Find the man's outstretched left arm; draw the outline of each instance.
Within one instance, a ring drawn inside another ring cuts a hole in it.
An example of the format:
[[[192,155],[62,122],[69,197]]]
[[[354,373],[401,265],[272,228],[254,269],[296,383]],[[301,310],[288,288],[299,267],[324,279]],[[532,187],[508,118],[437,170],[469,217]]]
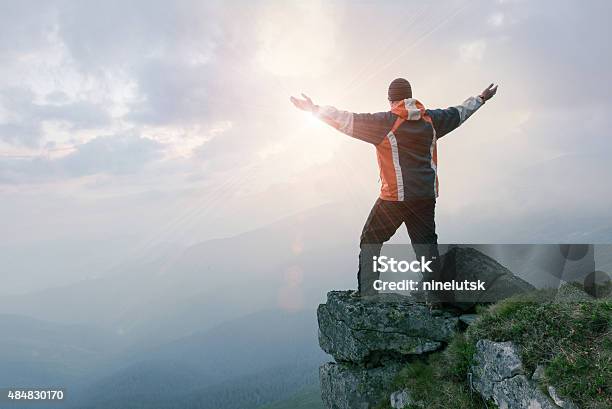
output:
[[[461,104],[450,108],[444,109],[426,110],[432,120],[436,133],[436,137],[440,138],[455,129],[463,123],[487,101],[493,97],[497,91],[497,87],[492,84],[477,96],[470,97]]]

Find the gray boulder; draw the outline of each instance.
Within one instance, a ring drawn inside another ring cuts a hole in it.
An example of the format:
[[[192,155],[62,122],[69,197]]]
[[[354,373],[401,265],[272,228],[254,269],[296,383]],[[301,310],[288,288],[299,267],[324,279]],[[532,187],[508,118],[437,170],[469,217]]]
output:
[[[524,370],[518,349],[512,342],[495,342],[487,340],[479,340],[476,345],[476,352],[473,358],[475,364],[472,368],[473,378],[473,386],[477,390],[485,397],[490,398],[493,393],[493,387],[498,383],[520,374],[524,374]]]
[[[327,409],[373,409],[390,390],[394,379],[401,368],[401,364],[393,364],[367,369],[358,365],[347,363],[338,363],[331,362],[323,364],[320,368],[321,397]]]
[[[440,258],[443,266],[441,278],[446,282],[453,279],[458,282],[467,281],[475,282],[479,280],[484,282],[485,291],[454,291],[454,297],[457,305],[466,308],[478,303],[489,303],[496,302],[514,295],[533,291],[535,287],[515,275],[509,270],[490,257],[472,248],[453,247]]]
[[[416,355],[437,350],[446,342],[450,340],[458,330],[458,318],[451,313],[435,310],[431,311],[427,306],[415,302],[412,298],[394,294],[380,294],[376,296],[359,298],[352,295],[351,291],[333,291],[328,293],[327,302],[318,307],[319,342],[322,349],[333,356],[339,362],[347,362],[360,363],[374,367],[388,358],[401,358],[410,355]]]
[[[557,405],[552,402],[545,393],[540,390],[535,382],[529,380],[526,376],[518,348],[511,342],[495,342],[487,340],[479,340],[476,345],[476,351],[472,368],[473,378],[473,387],[486,399],[493,399],[500,409],[558,409]]]

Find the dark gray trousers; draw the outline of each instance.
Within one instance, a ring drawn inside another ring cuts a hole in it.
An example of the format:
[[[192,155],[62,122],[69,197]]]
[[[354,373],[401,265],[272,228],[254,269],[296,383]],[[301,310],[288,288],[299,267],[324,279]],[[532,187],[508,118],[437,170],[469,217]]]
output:
[[[363,295],[374,294],[373,284],[379,277],[378,273],[373,271],[372,262],[373,256],[379,256],[383,243],[390,239],[401,225],[405,224],[415,252],[418,258],[425,256],[428,260],[435,257],[433,277],[423,277],[423,279],[436,279],[435,275],[439,268],[437,264],[439,257],[437,245],[437,238],[435,222],[435,212],[436,198],[423,198],[400,201],[387,201],[379,198],[375,203],[367,219],[361,234],[358,277],[359,291]]]

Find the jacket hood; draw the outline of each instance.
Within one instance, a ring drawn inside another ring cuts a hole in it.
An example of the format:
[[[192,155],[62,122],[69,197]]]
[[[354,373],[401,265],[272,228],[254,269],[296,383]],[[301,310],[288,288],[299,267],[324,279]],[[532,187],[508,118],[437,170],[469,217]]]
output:
[[[405,99],[404,100],[395,102],[391,108],[391,112],[396,115],[405,120],[420,120],[425,114],[425,109],[422,103],[417,100],[413,98]]]

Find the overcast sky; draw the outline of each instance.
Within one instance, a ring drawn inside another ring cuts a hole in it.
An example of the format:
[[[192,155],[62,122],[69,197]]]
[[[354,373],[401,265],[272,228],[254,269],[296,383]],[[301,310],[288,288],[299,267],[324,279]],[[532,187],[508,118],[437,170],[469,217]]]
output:
[[[576,239],[584,219],[598,219],[596,226],[609,229],[611,121],[610,1],[590,1],[587,7],[572,1],[454,0],[434,2],[412,1],[257,1],[0,1],[0,244],[16,246],[40,242],[84,242],[88,240],[124,240],[137,249],[163,242],[192,243],[209,238],[232,235],[326,202],[342,202],[342,212],[354,212],[356,223],[362,223],[379,190],[374,148],[335,132],[290,106],[288,96],[305,92],[317,102],[359,112],[386,111],[386,87],[391,80],[402,75],[412,82],[415,97],[431,108],[455,105],[495,81],[501,85],[497,96],[463,126],[439,142],[441,191],[438,209],[441,241],[538,241],[543,232],[528,233],[528,226],[519,227],[516,234],[498,235],[500,231],[517,229],[522,217],[548,218],[552,229],[566,223]]]

